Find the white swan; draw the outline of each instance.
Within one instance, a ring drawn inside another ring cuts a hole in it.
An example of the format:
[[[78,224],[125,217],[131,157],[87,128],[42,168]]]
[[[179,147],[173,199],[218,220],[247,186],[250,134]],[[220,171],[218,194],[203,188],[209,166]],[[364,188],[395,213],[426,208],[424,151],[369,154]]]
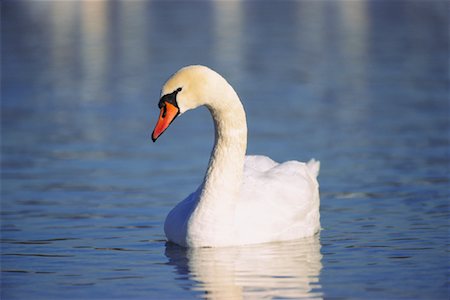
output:
[[[319,161],[312,160],[306,164],[296,161],[290,161],[279,164],[265,156],[245,156],[247,143],[247,129],[245,112],[238,96],[232,87],[221,75],[206,67],[196,65],[183,68],[173,75],[163,86],[159,103],[160,115],[152,135],[153,142],[163,133],[177,116],[189,110],[205,105],[211,113],[215,127],[215,143],[204,179],[199,188],[171,210],[166,219],[164,229],[168,240],[184,247],[215,247],[250,244],[289,240],[315,235],[320,230],[319,197],[317,177],[320,166]]]

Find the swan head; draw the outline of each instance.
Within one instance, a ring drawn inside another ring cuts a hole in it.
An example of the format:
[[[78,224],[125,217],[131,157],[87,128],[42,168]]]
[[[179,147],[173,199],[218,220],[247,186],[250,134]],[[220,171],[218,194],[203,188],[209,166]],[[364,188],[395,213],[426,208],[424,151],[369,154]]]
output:
[[[169,78],[161,90],[161,96],[158,105],[160,112],[158,120],[151,137],[154,143],[158,138],[170,125],[178,116],[189,110],[194,109],[202,105],[210,105],[215,99],[215,95],[221,95],[220,89],[227,85],[222,84],[225,80],[222,76],[207,67],[199,65],[195,65],[182,68]]]

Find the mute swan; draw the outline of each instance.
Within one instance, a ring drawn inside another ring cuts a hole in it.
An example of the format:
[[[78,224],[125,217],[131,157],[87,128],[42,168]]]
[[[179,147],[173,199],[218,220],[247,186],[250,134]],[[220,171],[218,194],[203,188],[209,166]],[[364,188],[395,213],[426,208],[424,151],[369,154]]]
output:
[[[246,116],[241,101],[233,88],[222,76],[205,66],[196,65],[185,67],[176,72],[163,86],[159,103],[160,115],[152,135],[153,142],[166,130],[176,117],[191,109],[205,105],[211,113],[215,127],[215,143],[204,179],[198,189],[174,207],[169,213],[165,221],[164,230],[168,240],[184,247],[218,247],[291,240],[314,235],[320,230],[319,209],[320,202],[317,178],[321,163],[314,160],[305,163],[290,161],[279,164],[265,156],[246,156],[247,136]]]

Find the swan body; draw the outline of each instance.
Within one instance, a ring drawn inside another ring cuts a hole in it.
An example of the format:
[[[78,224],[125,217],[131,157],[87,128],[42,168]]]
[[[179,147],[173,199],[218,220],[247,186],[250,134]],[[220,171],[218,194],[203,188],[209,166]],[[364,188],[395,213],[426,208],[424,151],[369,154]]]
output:
[[[154,141],[162,134],[176,117],[191,109],[205,105],[211,113],[215,127],[215,143],[204,179],[196,191],[191,194],[172,209],[166,218],[164,229],[168,240],[184,247],[218,247],[291,240],[315,235],[320,229],[319,192],[317,178],[320,166],[318,161],[312,160],[307,163],[292,161],[278,163],[265,156],[246,156],[247,132],[245,112],[239,97],[231,86],[221,75],[204,66],[189,66],[181,69],[168,80],[163,87],[159,104],[161,111],[159,119],[152,136]]]

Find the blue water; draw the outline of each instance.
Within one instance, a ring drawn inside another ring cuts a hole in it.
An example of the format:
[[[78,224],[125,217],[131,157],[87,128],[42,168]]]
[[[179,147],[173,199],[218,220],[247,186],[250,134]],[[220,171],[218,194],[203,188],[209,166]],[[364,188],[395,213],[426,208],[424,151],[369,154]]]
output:
[[[1,299],[249,299],[323,298],[332,299],[449,299],[449,219],[450,135],[448,1],[321,1],[245,2],[11,1],[2,1],[1,20]],[[161,84],[179,67],[195,63],[206,64],[223,74],[239,93],[247,111],[249,127],[248,153],[267,155],[278,161],[315,158],[321,160],[321,235],[293,242],[222,249],[185,249],[166,243],[162,225],[169,210],[193,190],[203,178],[213,140],[213,125],[205,108],[182,115],[154,145],[149,137],[158,115],[157,105]]]

